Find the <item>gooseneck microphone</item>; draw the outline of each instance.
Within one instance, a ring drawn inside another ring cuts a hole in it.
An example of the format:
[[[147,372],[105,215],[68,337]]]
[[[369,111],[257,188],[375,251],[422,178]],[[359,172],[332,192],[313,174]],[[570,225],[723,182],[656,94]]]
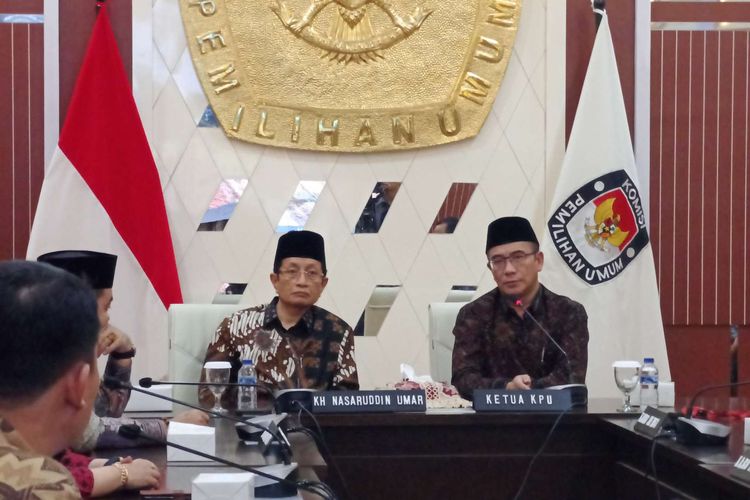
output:
[[[750,385],[750,380],[724,384],[719,384],[715,385],[705,386],[701,388],[695,393],[691,399],[687,408],[686,417],[691,418],[692,416],[694,404],[696,400],[700,395],[713,390],[717,389],[739,387],[739,386]]]
[[[216,417],[228,420],[261,430],[270,434],[278,444],[285,464],[291,463],[291,447],[286,439],[280,436],[280,431],[257,423],[249,420],[245,420],[228,415],[212,411],[190,403],[165,396],[137,387],[111,376],[104,376],[103,383],[106,387],[116,389],[126,389],[142,393],[147,395],[191,408],[196,409]],[[209,384],[212,385],[225,385],[223,384]]]
[[[545,335],[563,355],[566,362],[568,374],[568,383],[572,385],[572,369],[569,358],[567,353],[553,337],[549,332],[531,313],[520,298],[516,298],[513,303],[513,305],[522,309],[524,316],[528,316],[532,321]],[[544,357],[544,351],[543,349],[542,358]]]
[[[169,446],[237,469],[252,473],[279,483],[293,489],[293,491],[283,491],[288,496],[296,495],[297,489],[301,489],[329,499],[335,499],[336,497],[334,493],[326,483],[304,480],[300,481],[295,481],[285,478],[275,476],[262,471],[257,468],[244,465],[234,462],[165,440],[158,439],[143,433],[139,426],[135,424],[122,425],[117,431],[121,436],[130,439],[134,439],[142,438],[164,446]]]
[[[586,406],[588,398],[588,391],[586,385],[582,383],[577,383],[573,382],[573,374],[570,359],[567,353],[558,342],[554,339],[550,333],[534,316],[523,303],[520,298],[515,298],[513,305],[523,309],[523,316],[529,317],[533,322],[562,354],[565,360],[568,374],[568,384],[552,386],[547,388],[565,390],[570,391],[572,406]],[[544,348],[542,354],[542,362],[544,357]]]
[[[695,393],[689,402],[685,416],[679,416],[675,422],[675,430],[678,441],[684,444],[695,445],[719,445],[724,443],[727,439],[731,431],[731,427],[720,423],[702,419],[692,418],[693,410],[695,402],[701,394],[717,389],[737,387],[746,385],[750,385],[750,381],[741,381],[732,383],[704,386]]]
[[[273,389],[265,384],[259,383],[254,384],[234,383],[221,383],[197,382],[162,381],[154,380],[150,377],[146,377],[139,379],[139,386],[145,388],[149,388],[155,385],[170,385],[193,386],[197,387],[210,386],[237,387],[254,387],[269,395],[275,405],[276,399]]]

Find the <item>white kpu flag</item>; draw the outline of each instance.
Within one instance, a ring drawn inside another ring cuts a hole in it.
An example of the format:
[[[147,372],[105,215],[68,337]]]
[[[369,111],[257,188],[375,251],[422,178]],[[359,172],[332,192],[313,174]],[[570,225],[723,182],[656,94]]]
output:
[[[634,360],[642,362],[644,357],[654,357],[662,381],[670,379],[653,256],[647,230],[647,225],[612,41],[607,18],[605,13],[599,26],[570,137],[548,218],[542,246],[546,258],[541,281],[552,290],[580,302],[585,306],[589,319],[588,370],[586,380],[590,397],[614,397],[620,395],[613,378],[612,363],[616,360]]]
[[[166,373],[168,348],[167,327],[167,310],[170,304],[182,302],[179,280],[159,176],[143,129],[111,28],[106,8],[102,8],[99,13],[55,152],[46,173],[30,237],[27,258],[34,259],[44,253],[61,250],[91,250],[116,254],[118,258],[113,289],[114,299],[110,313],[112,324],[126,332],[133,340],[137,349],[133,373],[157,377]]]

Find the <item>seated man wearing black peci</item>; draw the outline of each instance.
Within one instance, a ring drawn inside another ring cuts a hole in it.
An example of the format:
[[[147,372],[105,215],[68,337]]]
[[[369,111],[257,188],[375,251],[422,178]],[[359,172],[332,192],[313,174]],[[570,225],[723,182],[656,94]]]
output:
[[[97,348],[97,356],[108,355],[103,378],[109,377],[124,383],[130,383],[132,360],[136,353],[136,348],[129,337],[110,323],[109,311],[113,301],[113,288],[117,259],[116,255],[100,252],[84,250],[61,250],[40,255],[37,260],[69,272],[79,277],[94,289],[100,326]],[[114,389],[107,387],[102,383],[99,388],[94,411],[81,439],[75,446],[76,450],[88,451],[99,448],[133,447],[134,442],[118,435],[119,426],[137,423],[145,434],[158,439],[166,439],[168,423],[161,419],[142,419],[136,420],[125,417],[123,413],[130,397],[130,391],[126,389]],[[190,410],[177,414],[173,420],[183,422],[204,425],[208,423],[208,416],[197,410]],[[137,445],[153,445],[150,441],[144,439],[136,441]]]
[[[219,326],[207,350],[205,361],[231,361],[236,364],[243,360],[252,360],[256,369],[258,383],[274,389],[306,388],[323,390],[336,389],[359,389],[354,353],[353,332],[349,325],[336,315],[315,305],[328,282],[323,236],[310,231],[294,231],[285,234],[279,239],[270,280],[278,294],[270,303],[238,311],[224,320]],[[221,403],[224,408],[236,409],[237,395],[236,387],[223,392]],[[199,388],[199,400],[204,407],[213,407],[214,397],[207,386]],[[203,369],[200,381],[205,382],[206,376]]]
[[[587,315],[582,305],[566,297],[555,294],[539,283],[538,274],[542,269],[544,260],[537,238],[528,220],[518,217],[504,217],[493,221],[488,228],[486,248],[487,264],[498,287],[461,308],[453,331],[455,338],[452,365],[452,382],[464,397],[471,399],[475,389],[531,389],[571,383],[584,383],[587,369],[587,346],[588,342]],[[529,314],[543,326],[568,355],[569,361],[533,320]]]

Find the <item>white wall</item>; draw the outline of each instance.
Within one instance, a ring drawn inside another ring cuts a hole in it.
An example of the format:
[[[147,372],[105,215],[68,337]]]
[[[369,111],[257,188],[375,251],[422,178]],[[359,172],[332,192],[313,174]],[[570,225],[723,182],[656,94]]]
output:
[[[220,129],[196,127],[207,103],[193,71],[176,0],[133,3],[134,92],[162,179],[185,302],[209,302],[222,282],[250,282],[242,301],[253,304],[268,301],[274,294],[268,279],[277,239],[274,229],[299,180],[323,180],[327,183],[306,227],[326,236],[330,282],[319,303],[355,325],[375,284],[403,284],[403,288],[377,337],[356,338],[356,352],[363,389],[398,380],[400,362],[411,363],[419,373],[428,373],[427,304],[444,300],[452,285],[478,285],[480,294],[494,286],[483,256],[486,225],[497,216],[517,214],[530,218],[540,233],[562,156],[564,139],[565,2],[554,0],[524,0],[516,44],[497,101],[480,134],[472,140],[424,150],[366,155],[309,153],[258,146],[228,140]],[[199,221],[222,178],[248,177],[250,183],[233,217],[223,232],[196,232]],[[352,235],[352,230],[375,181],[400,181],[404,183],[379,234]],[[452,182],[475,182],[479,185],[454,235],[428,235],[431,224]]]

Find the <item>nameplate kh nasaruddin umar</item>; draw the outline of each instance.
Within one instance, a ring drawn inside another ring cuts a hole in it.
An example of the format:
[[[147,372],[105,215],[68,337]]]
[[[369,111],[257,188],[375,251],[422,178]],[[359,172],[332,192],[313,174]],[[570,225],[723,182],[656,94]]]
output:
[[[473,408],[479,412],[489,412],[493,411],[500,412],[527,411],[562,411],[568,409],[572,406],[571,395],[569,391],[546,389],[518,390],[498,390],[475,390],[473,396]]]
[[[400,412],[426,412],[426,398],[424,390],[370,390],[368,391],[331,391],[317,392],[313,394],[312,411],[316,413],[369,413]]]
[[[178,0],[196,74],[220,124],[228,136],[254,143],[306,150],[365,152],[423,147],[463,140],[477,135],[491,109],[509,61],[520,17],[522,0]]]

